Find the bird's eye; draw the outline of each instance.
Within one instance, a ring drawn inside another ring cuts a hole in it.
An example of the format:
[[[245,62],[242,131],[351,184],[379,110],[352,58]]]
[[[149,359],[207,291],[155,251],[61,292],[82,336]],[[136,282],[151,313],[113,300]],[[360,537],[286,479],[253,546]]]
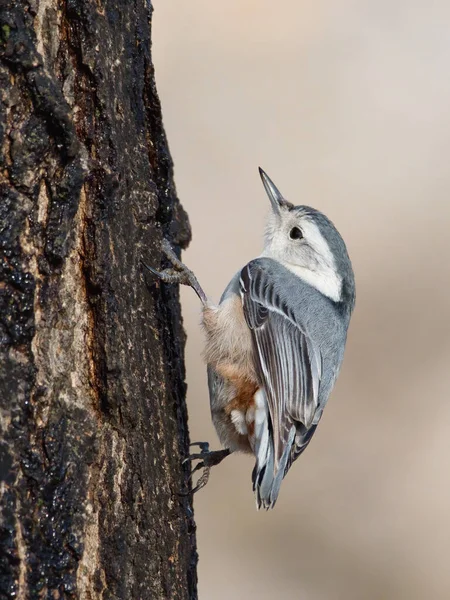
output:
[[[303,238],[303,234],[301,230],[297,227],[293,227],[290,231],[289,235],[291,239],[296,240],[302,239]]]

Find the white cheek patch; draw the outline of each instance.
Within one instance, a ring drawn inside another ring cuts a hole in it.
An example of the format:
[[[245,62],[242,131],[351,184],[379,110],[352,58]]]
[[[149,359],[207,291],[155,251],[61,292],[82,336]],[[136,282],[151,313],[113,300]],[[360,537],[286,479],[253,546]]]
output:
[[[261,255],[275,259],[293,273],[298,276],[321,293],[336,302],[341,300],[342,290],[342,281],[336,270],[334,258],[326,240],[315,223],[305,216],[300,223],[305,241],[314,251],[315,260],[311,260],[309,265],[306,259],[299,254],[299,263],[294,262],[289,255],[289,249],[287,245],[291,243],[287,238],[287,233],[281,229],[273,233],[270,243]]]
[[[322,258],[325,263],[331,267],[335,267],[333,254],[332,253],[325,238],[324,238],[317,225],[307,217],[306,217],[301,220],[301,228],[303,232],[304,238],[307,242],[316,252],[318,256]]]
[[[323,294],[335,301],[340,301],[342,292],[342,281],[337,272],[334,257],[325,238],[324,238],[316,224],[308,218],[304,218],[301,223],[301,227],[303,231],[304,238],[309,245],[315,250],[316,255],[319,259],[317,265],[310,269],[299,267],[294,268],[300,268],[300,272],[296,273]],[[287,267],[293,271],[293,266],[291,265]]]

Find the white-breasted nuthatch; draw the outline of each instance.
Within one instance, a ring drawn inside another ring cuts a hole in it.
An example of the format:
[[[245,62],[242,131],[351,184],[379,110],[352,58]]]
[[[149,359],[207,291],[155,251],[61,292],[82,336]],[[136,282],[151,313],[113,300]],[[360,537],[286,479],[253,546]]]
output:
[[[191,285],[203,303],[203,324],[206,334],[205,358],[207,365],[212,419],[224,450],[210,451],[207,443],[198,443],[202,451],[189,457],[200,461],[193,470],[204,469],[194,492],[207,483],[210,468],[234,451],[254,453],[256,460],[252,478],[258,508],[272,508],[277,500],[282,480],[293,463],[308,445],[317,427],[341,366],[350,318],[355,302],[355,286],[353,270],[344,241],[330,220],[322,213],[307,206],[296,206],[286,201],[268,176],[260,169],[261,178],[272,205],[265,236],[264,252],[235,275],[225,290],[218,306],[208,299],[192,272],[180,262],[168,243],[164,241],[163,250],[175,268],[159,272],[147,267],[164,282]]]

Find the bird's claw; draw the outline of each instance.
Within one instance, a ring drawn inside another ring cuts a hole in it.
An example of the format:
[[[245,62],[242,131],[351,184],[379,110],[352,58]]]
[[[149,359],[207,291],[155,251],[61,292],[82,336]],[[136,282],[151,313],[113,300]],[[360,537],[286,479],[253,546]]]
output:
[[[166,283],[173,284],[182,284],[192,287],[199,297],[203,304],[206,304],[207,300],[206,294],[205,294],[193,272],[179,260],[171,245],[168,240],[163,239],[161,246],[163,252],[174,267],[159,271],[148,265],[142,261],[141,262],[151,273]]]
[[[161,247],[163,251],[166,256],[174,266],[181,267],[181,269],[185,268],[185,265],[179,260],[174,251],[169,241],[165,238],[164,237],[162,242]]]
[[[230,454],[230,450],[226,449],[214,451],[209,451],[209,444],[206,442],[197,442],[189,444],[192,446],[200,446],[200,453],[195,453],[190,455],[182,461],[182,465],[189,461],[199,460],[190,473],[189,479],[192,479],[193,474],[203,468],[203,472],[197,482],[196,486],[189,493],[180,495],[185,496],[191,494],[193,494],[205,486],[209,479],[211,468],[221,462],[224,458]]]

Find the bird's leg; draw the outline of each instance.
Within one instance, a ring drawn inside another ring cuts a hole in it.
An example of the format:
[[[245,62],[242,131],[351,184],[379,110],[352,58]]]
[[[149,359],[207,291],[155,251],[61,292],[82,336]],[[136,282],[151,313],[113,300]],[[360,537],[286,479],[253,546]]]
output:
[[[158,271],[141,261],[144,266],[152,273],[161,279],[164,283],[180,284],[187,285],[193,288],[204,305],[207,303],[207,297],[194,274],[190,269],[179,260],[169,242],[165,238],[162,243],[162,250],[173,266],[173,269],[166,269],[162,271]]]
[[[199,461],[189,474],[191,478],[196,471],[203,469],[203,472],[197,482],[197,484],[190,493],[194,493],[206,485],[209,479],[210,471],[212,467],[220,463],[225,458],[231,454],[231,449],[226,449],[215,451],[210,451],[208,442],[196,442],[189,445],[192,446],[200,446],[200,453],[196,453],[192,454],[185,459],[183,463],[190,461],[199,459]]]

